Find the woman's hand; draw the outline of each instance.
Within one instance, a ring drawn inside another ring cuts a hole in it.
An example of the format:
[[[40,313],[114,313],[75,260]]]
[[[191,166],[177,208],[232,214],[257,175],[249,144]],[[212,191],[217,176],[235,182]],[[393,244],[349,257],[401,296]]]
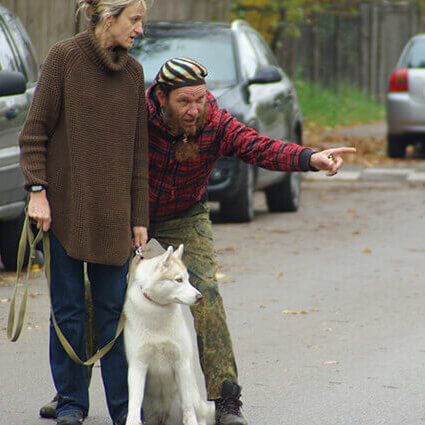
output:
[[[135,250],[139,247],[143,251],[145,250],[147,242],[148,236],[148,232],[146,227],[142,226],[134,226],[133,228],[132,249]]]
[[[51,212],[49,203],[46,194],[46,190],[39,192],[31,192],[28,205],[28,213],[29,217],[37,222],[37,227],[38,229],[42,228],[43,231],[46,232],[50,229],[51,219]]]

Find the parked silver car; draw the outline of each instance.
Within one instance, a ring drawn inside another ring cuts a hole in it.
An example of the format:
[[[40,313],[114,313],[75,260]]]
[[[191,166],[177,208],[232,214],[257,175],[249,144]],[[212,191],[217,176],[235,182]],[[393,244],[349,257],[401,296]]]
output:
[[[389,86],[386,100],[387,112],[388,140],[387,151],[389,157],[396,158],[400,158],[405,156],[406,146],[410,144],[415,144],[422,152],[425,151],[425,34],[421,34],[412,38],[405,46],[394,70],[390,77]]]

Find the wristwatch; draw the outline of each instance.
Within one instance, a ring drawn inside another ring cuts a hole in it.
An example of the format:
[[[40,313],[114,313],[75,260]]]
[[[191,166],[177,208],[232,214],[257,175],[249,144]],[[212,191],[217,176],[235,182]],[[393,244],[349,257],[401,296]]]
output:
[[[40,192],[46,189],[45,188],[43,185],[32,185],[28,187],[28,191],[31,192]]]

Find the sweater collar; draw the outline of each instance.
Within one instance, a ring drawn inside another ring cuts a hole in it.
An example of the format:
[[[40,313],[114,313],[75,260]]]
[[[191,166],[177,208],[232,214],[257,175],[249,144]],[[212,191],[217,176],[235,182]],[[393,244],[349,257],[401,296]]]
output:
[[[94,33],[94,26],[90,25],[89,26],[88,30],[77,35],[76,39],[81,48],[85,51],[93,63],[105,70],[116,72],[123,70],[128,60],[128,50],[121,47],[118,47],[112,50],[103,48],[101,47],[97,38]]]

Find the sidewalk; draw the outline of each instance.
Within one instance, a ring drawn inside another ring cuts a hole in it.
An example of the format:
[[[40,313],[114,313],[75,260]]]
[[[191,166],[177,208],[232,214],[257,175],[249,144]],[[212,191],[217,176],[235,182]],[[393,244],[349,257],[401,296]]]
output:
[[[412,163],[412,157],[407,160],[401,159],[395,161],[395,165],[376,165],[368,167],[362,165],[344,164],[339,173],[335,176],[331,178],[327,177],[325,172],[307,173],[303,176],[306,181],[323,181],[321,180],[372,182],[394,182],[418,184],[425,184],[425,158],[421,158],[415,159]],[[341,138],[363,138],[386,139],[387,127],[385,121],[374,123],[349,127],[334,128],[329,131],[329,137],[341,136]],[[328,135],[325,133],[324,138]]]
[[[403,168],[387,166],[367,168],[360,165],[344,165],[337,175],[330,177],[326,176],[326,172],[307,173],[302,177],[307,181],[321,181],[326,180],[331,181],[339,181],[378,182],[393,182],[419,184],[425,184],[425,160],[416,166],[411,166]]]

